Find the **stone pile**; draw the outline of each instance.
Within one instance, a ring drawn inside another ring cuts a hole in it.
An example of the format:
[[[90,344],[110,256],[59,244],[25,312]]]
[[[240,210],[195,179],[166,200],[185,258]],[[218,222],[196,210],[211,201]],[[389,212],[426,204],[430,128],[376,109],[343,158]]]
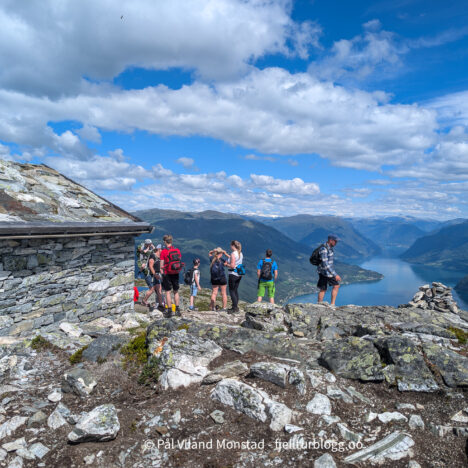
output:
[[[439,282],[432,282],[432,286],[426,284],[420,287],[418,292],[414,295],[412,300],[406,305],[410,306],[433,310],[441,312],[451,312],[457,314],[459,313],[459,309],[455,301],[452,296],[451,288]]]

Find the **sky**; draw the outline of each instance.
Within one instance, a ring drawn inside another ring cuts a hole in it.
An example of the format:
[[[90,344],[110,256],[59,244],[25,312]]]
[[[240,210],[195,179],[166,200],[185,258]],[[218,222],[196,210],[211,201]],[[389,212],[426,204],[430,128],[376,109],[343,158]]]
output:
[[[405,0],[380,1],[292,0],[137,0],[130,2],[110,0],[43,0],[39,2],[1,1],[0,10],[0,159],[46,164],[129,211],[156,208],[190,211],[214,210],[264,216],[286,216],[302,213],[359,217],[404,215],[445,219],[468,216],[468,8],[465,1]]]

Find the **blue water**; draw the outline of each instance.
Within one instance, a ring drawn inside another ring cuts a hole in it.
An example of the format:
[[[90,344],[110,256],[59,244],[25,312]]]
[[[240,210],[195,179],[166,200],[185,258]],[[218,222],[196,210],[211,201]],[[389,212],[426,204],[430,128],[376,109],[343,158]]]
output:
[[[384,274],[384,279],[377,281],[344,285],[340,288],[335,305],[356,304],[354,305],[386,305],[395,306],[409,302],[418,290],[419,286],[437,281],[453,288],[466,273],[449,271],[430,267],[415,266],[396,258],[375,257],[359,265],[363,268],[372,270]],[[288,302],[305,303],[317,303],[317,293],[294,297]],[[461,297],[456,291],[452,290],[453,297],[462,309],[468,310],[468,297]],[[330,294],[328,290],[324,301],[330,301]]]

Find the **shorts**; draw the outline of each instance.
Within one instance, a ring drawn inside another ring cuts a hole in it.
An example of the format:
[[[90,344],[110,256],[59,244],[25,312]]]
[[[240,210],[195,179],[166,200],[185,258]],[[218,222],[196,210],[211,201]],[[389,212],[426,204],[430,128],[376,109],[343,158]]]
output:
[[[227,281],[225,277],[223,280],[214,281],[212,280],[211,282],[212,286],[222,286],[227,285]]]
[[[319,274],[319,279],[317,285],[318,288],[322,291],[326,291],[328,285],[333,286],[335,286],[341,284],[334,278],[336,277],[329,277]]]
[[[151,289],[155,286],[159,284],[161,284],[161,279],[153,277],[150,273],[149,275],[145,276],[145,281],[149,289]]]
[[[258,292],[258,297],[263,297],[267,291],[269,299],[270,298],[274,298],[275,292],[275,283],[272,281],[261,281],[260,283],[259,281]]]
[[[172,291],[177,292],[179,289],[179,274],[168,274],[163,276],[162,285],[163,290],[165,291],[169,291],[174,290]]]
[[[190,290],[191,297],[192,296],[197,296],[198,290],[197,286],[195,285],[197,284],[192,284]]]

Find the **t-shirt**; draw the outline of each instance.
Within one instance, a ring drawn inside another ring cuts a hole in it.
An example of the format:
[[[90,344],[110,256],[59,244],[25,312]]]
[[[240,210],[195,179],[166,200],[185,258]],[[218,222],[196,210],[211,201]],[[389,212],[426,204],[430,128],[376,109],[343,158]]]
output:
[[[156,255],[152,252],[148,260],[148,270],[149,268],[149,261],[152,259],[154,262],[153,268],[156,273],[160,273],[160,259],[156,257]]]
[[[164,274],[168,274],[168,262],[169,264],[168,256],[169,250],[166,248],[161,251],[160,258],[161,261],[164,261]],[[173,245],[170,249],[170,250],[174,250],[181,256],[180,250],[178,248],[174,248]]]
[[[235,260],[235,268],[242,264],[243,260],[243,254],[238,252],[236,249],[233,253]],[[229,275],[240,276],[236,271],[236,270],[229,269]]]
[[[200,279],[200,271],[197,267],[195,270],[194,268],[193,275],[193,279],[191,284],[194,285],[196,285],[195,276],[197,276],[198,280],[199,283]]]
[[[272,269],[271,267],[272,278],[271,280],[267,280],[260,278],[260,282],[270,282],[274,281],[274,272],[278,270],[278,267],[276,262],[271,259],[267,258],[260,260],[257,265],[257,270],[259,270],[261,271],[263,264],[264,260],[266,262],[272,262]]]

